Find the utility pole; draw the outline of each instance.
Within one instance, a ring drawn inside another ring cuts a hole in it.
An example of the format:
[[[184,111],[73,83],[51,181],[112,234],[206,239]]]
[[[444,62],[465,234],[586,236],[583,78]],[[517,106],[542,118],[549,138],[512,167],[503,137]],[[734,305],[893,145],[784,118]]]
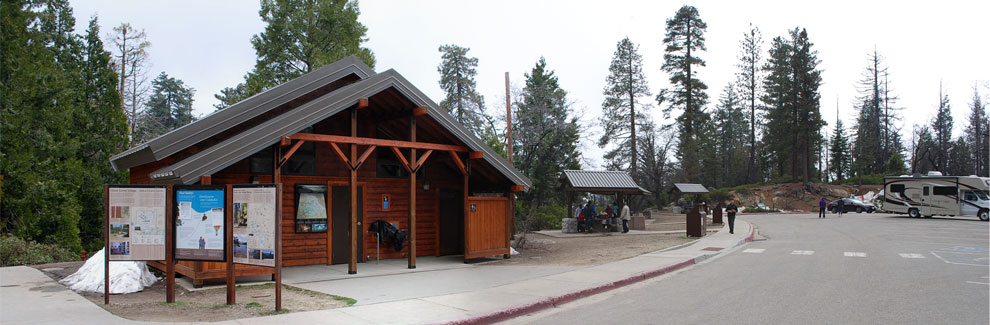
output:
[[[507,146],[506,144],[508,163],[513,166],[513,149],[512,130],[511,107],[509,76],[509,72],[505,72],[505,86],[506,108],[506,119],[507,127],[506,138]]]

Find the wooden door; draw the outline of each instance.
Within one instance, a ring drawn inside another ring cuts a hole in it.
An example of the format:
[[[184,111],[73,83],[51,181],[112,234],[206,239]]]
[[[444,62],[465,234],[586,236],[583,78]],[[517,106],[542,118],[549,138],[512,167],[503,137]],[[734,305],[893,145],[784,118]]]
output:
[[[439,216],[438,220],[439,228],[439,255],[458,255],[464,253],[464,216],[463,191],[459,189],[441,189],[439,193]]]
[[[508,199],[504,197],[468,197],[468,215],[465,219],[466,238],[465,242],[465,260],[488,256],[509,254],[508,239]]]
[[[332,232],[331,236],[332,244],[332,249],[331,264],[347,264],[350,260],[350,250],[351,240],[349,232],[350,230],[350,188],[347,186],[334,186],[331,191],[332,197],[331,205],[332,213]],[[357,193],[358,201],[357,208],[358,206],[357,219],[358,223],[363,225],[363,192],[362,187],[358,187]],[[359,226],[357,231],[358,255],[358,261],[363,263],[363,226]]]

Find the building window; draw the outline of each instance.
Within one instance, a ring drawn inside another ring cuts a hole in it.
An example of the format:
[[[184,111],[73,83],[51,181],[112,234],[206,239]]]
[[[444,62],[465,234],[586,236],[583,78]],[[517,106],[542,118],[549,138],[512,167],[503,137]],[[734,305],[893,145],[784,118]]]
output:
[[[316,156],[315,153],[315,142],[307,141],[298,149],[282,167],[281,173],[285,175],[301,175],[310,176],[315,175]],[[250,157],[250,172],[253,174],[273,174],[273,159],[272,148],[270,147],[256,153]],[[313,133],[313,128],[309,127],[300,132],[307,133]]]
[[[382,178],[405,178],[409,176],[409,174],[391,150],[386,148],[377,150],[376,169],[376,176]],[[424,168],[420,168],[416,176],[420,178],[424,176]],[[404,156],[408,159],[408,149],[400,149]],[[423,154],[420,151],[419,154]]]

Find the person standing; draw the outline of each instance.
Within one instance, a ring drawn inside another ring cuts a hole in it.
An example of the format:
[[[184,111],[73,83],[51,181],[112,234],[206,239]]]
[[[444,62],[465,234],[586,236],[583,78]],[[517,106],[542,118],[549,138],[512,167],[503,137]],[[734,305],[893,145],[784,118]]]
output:
[[[728,216],[728,222],[730,230],[730,234],[734,234],[734,222],[736,213],[738,209],[736,205],[736,201],[734,198],[726,208],[727,218]]]
[[[824,197],[820,200],[819,204],[820,208],[819,218],[825,218],[825,214],[826,208],[827,203]]]
[[[630,218],[630,211],[627,202],[623,201],[623,205],[621,209],[620,215],[620,219],[622,220],[623,233],[629,233],[628,222]]]
[[[583,212],[584,218],[585,216],[586,223],[585,227],[586,233],[591,233],[593,230],[594,221],[597,214],[593,201],[589,200]]]
[[[836,210],[839,217],[841,217],[844,212],[845,208],[845,203],[843,199],[839,199],[838,201],[837,199],[837,205]]]

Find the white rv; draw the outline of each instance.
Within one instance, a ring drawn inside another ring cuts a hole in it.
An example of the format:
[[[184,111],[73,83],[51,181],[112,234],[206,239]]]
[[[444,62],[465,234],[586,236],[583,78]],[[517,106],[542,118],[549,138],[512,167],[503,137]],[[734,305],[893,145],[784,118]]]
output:
[[[882,201],[882,210],[892,213],[905,213],[912,217],[941,215],[954,217],[959,216],[975,216],[984,221],[990,220],[990,178],[973,176],[943,176],[938,172],[931,172],[926,176],[917,175],[913,176],[884,177],[884,195]]]

